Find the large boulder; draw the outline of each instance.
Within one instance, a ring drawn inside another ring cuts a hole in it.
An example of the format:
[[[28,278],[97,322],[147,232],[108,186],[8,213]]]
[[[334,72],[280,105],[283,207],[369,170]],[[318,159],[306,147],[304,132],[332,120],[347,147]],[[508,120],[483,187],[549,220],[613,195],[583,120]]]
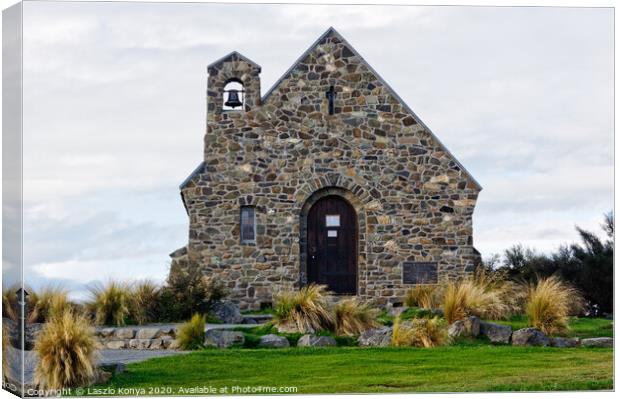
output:
[[[597,338],[592,338],[582,339],[581,342],[581,346],[586,347],[613,347],[613,338],[609,337],[599,337]]]
[[[568,347],[575,347],[579,346],[580,342],[579,338],[573,338],[555,337],[551,337],[549,338],[550,342],[550,345],[553,347],[567,348]]]
[[[485,336],[493,343],[501,343],[506,344],[510,343],[510,339],[512,334],[512,329],[510,326],[506,326],[493,323],[485,322],[480,322],[480,334]]]
[[[124,340],[115,340],[113,341],[109,341],[105,343],[105,348],[108,349],[123,349],[127,348],[127,342]]]
[[[114,331],[114,336],[116,339],[123,340],[133,339],[135,336],[135,330],[131,328],[119,328]]]
[[[362,333],[358,339],[359,346],[385,347],[390,345],[393,331],[391,327],[381,327],[367,330]]]
[[[259,347],[268,348],[285,348],[290,346],[289,341],[285,337],[279,336],[275,334],[270,334],[260,337]]]
[[[232,302],[226,301],[221,301],[215,303],[211,308],[211,313],[215,316],[220,319],[222,323],[229,324],[238,324],[242,323],[244,319],[240,312],[238,305]]]
[[[305,334],[297,341],[297,346],[302,347],[318,347],[337,346],[337,342],[333,337],[329,336],[317,336],[309,334]]]
[[[480,325],[481,323],[479,318],[475,316],[471,316],[465,319],[456,321],[449,326],[448,331],[449,336],[453,338],[462,337],[477,337],[480,333]]]
[[[148,328],[141,328],[137,330],[135,338],[138,339],[152,339],[159,338],[162,334],[163,336],[163,332],[161,329],[157,328],[152,328],[146,327]]]
[[[228,348],[236,344],[243,344],[245,341],[245,337],[243,333],[239,331],[223,330],[213,330],[206,330],[204,344],[207,347]]]
[[[518,346],[549,346],[550,342],[549,338],[542,332],[535,328],[528,327],[512,332],[512,344]]]

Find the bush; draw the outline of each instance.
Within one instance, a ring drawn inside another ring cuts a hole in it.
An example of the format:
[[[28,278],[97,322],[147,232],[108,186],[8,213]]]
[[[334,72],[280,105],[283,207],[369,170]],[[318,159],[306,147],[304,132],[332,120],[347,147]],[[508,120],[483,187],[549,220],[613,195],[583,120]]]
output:
[[[162,291],[161,296],[162,297],[160,313],[163,319],[173,321],[186,319],[192,317],[193,313],[207,314],[214,303],[224,298],[228,295],[228,290],[224,283],[218,278],[204,275],[199,264],[191,262],[185,263],[176,263],[171,268],[169,276],[165,286]]]
[[[527,301],[525,307],[525,311],[529,325],[538,329],[547,335],[565,332],[568,328],[569,315],[579,310],[580,305],[584,302],[581,296],[576,289],[556,276],[546,278],[542,278],[535,284],[531,284],[526,288],[527,294]]]
[[[91,299],[88,304],[88,308],[95,317],[95,323],[99,325],[110,325],[123,326],[125,323],[125,318],[129,315],[129,311],[131,291],[126,284],[113,281],[109,281],[105,286],[101,284],[95,284],[89,288]]]
[[[35,383],[44,389],[56,389],[89,385],[93,381],[96,372],[95,365],[97,354],[97,346],[93,329],[85,317],[76,315],[71,311],[65,311],[62,315],[52,318],[43,328],[36,339],[34,350],[39,358],[35,372]]]
[[[67,311],[72,311],[72,305],[68,298],[68,292],[66,289],[56,286],[49,286],[38,292],[31,292],[29,298],[30,302],[29,307],[28,322],[33,323],[43,323],[49,321],[55,317],[61,316]]]
[[[145,280],[132,285],[129,301],[130,306],[129,311],[131,318],[140,325],[157,320],[157,309],[160,298],[160,286],[149,280]]]
[[[8,318],[14,321],[17,321],[19,317],[17,310],[17,302],[18,304],[17,291],[20,287],[15,285],[8,288],[3,288],[2,297],[2,318]]]
[[[205,316],[197,313],[192,316],[191,320],[183,324],[179,329],[177,337],[179,348],[186,350],[192,350],[204,348],[205,332],[205,325],[206,323]]]
[[[517,285],[504,279],[502,275],[491,275],[479,270],[473,277],[455,282],[448,282],[443,291],[443,309],[445,319],[450,323],[471,315],[483,318],[500,319],[508,318],[519,310],[522,294]]]
[[[350,298],[339,301],[333,308],[335,327],[335,334],[343,336],[354,336],[359,335],[364,331],[368,329],[377,327],[379,325],[377,321],[379,314],[379,310],[373,308],[366,303],[361,303],[355,298]]]
[[[419,284],[407,291],[404,300],[407,307],[418,307],[426,309],[435,309],[441,307],[441,295],[439,286],[428,284]]]
[[[421,319],[413,319],[408,322],[402,322],[398,316],[394,321],[393,328],[392,345],[397,346],[406,346],[423,347],[428,348],[443,345],[448,342],[448,335],[446,326],[444,321],[437,317],[430,319],[425,318]]]
[[[274,310],[274,319],[275,325],[282,329],[292,332],[307,333],[317,332],[323,330],[331,330],[334,326],[334,317],[328,306],[326,286],[313,284],[303,287],[299,291],[289,292],[282,292],[274,296],[275,307]]]

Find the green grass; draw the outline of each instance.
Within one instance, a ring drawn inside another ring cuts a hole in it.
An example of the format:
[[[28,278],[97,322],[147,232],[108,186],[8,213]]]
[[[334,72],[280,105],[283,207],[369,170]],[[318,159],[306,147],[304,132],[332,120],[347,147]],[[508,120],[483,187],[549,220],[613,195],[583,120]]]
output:
[[[166,395],[183,394],[178,387],[211,386],[217,388],[239,386],[295,386],[298,394],[321,393],[423,392],[506,391],[575,390],[613,390],[613,350],[597,348],[541,348],[494,346],[472,342],[454,346],[429,349],[411,348],[309,348],[204,350],[184,355],[153,359],[140,363],[128,365],[126,373],[115,375],[107,387],[115,388],[147,388],[154,386],[170,388]]]
[[[579,318],[573,317],[569,323],[569,331],[564,335],[571,337],[587,338],[596,337],[613,337],[613,325],[611,320],[600,318]],[[515,330],[527,327],[528,326],[527,319],[523,316],[515,316],[509,320],[505,320],[491,321],[498,324],[509,325]]]

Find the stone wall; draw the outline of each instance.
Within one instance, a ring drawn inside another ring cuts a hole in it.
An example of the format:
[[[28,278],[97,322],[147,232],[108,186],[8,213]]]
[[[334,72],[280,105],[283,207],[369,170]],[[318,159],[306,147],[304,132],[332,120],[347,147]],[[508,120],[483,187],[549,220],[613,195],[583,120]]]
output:
[[[243,308],[256,308],[271,301],[275,291],[297,287],[305,282],[304,216],[312,202],[326,193],[335,193],[348,199],[357,212],[359,233],[358,256],[358,296],[375,300],[380,305],[399,302],[409,285],[403,283],[402,266],[403,261],[437,262],[439,279],[457,278],[471,271],[479,256],[473,247],[472,216],[480,187],[433,135],[335,31],[329,31],[260,103],[260,67],[248,60],[234,54],[209,67],[208,113],[203,167],[184,184],[181,193],[190,218],[189,243],[185,257],[204,268],[205,273],[216,274],[228,282],[233,297]],[[233,77],[244,82],[247,102],[244,111],[222,111],[222,88]],[[257,244],[240,244],[239,213],[242,205],[256,206]],[[332,85],[336,92],[334,115],[329,115],[326,94]]]

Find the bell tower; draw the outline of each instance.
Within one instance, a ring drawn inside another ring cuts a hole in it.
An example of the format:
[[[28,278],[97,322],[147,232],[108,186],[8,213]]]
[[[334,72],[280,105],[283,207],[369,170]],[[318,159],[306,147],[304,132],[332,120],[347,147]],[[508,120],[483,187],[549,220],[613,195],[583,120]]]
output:
[[[261,67],[238,52],[234,51],[207,66],[208,75],[207,102],[207,123],[222,121],[222,115],[229,112],[245,112],[253,109],[260,105],[260,77]]]

